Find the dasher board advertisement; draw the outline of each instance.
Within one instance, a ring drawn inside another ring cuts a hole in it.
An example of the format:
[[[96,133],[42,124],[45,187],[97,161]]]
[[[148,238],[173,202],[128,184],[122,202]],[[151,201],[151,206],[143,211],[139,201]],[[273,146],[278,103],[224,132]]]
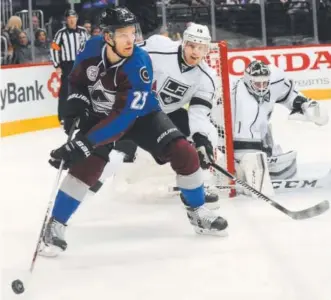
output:
[[[297,89],[302,92],[307,96],[316,100],[331,99],[331,45],[313,45],[311,46],[295,46],[275,48],[262,48],[239,50],[230,50],[228,54],[228,63],[230,79],[232,84],[243,75],[245,69],[252,60],[260,60],[268,64],[273,64],[285,71],[287,77],[293,80]]]

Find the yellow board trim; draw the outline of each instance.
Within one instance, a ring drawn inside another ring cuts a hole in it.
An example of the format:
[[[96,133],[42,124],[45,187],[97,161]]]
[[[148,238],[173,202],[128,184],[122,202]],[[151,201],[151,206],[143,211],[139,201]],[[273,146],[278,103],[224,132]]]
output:
[[[31,119],[22,120],[3,123],[1,125],[1,137],[11,136],[12,135],[35,131],[45,129],[54,128],[59,126],[60,125],[57,116],[46,116],[48,117],[43,117]]]
[[[54,128],[59,127],[59,122],[57,116],[47,116],[38,118],[22,120],[3,123],[1,125],[1,129],[0,136],[3,137],[40,130]],[[331,89],[317,89],[315,90],[305,90],[301,91],[305,96],[311,98],[315,100],[327,100],[331,99]]]
[[[311,90],[301,90],[301,93],[305,95],[305,96],[314,100],[327,100],[331,99],[331,89],[319,89],[313,90],[313,89]]]

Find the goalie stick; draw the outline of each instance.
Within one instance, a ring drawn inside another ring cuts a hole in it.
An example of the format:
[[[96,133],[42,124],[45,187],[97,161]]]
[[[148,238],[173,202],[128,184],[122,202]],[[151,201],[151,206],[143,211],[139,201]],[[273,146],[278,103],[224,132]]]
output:
[[[300,220],[309,218],[317,216],[323,213],[329,209],[329,201],[325,200],[316,205],[306,209],[298,211],[293,211],[289,210],[281,205],[270,198],[266,196],[242,180],[238,179],[233,175],[215,163],[211,163],[211,166],[218,171],[236,183],[240,185],[266,202],[277,209],[290,217],[295,220]]]
[[[271,181],[275,192],[280,193],[293,191],[297,191],[311,189],[321,189],[331,187],[331,169],[325,176],[319,178],[315,178],[287,179],[273,180]],[[208,188],[216,188],[220,190],[235,189],[235,185],[204,185]],[[179,191],[179,187],[169,187],[169,192],[174,192]]]

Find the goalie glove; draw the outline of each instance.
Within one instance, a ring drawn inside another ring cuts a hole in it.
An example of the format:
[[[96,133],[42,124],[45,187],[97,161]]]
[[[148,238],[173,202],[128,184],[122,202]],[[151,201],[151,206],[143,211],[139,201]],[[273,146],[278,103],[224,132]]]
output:
[[[319,104],[320,103],[315,102],[300,95],[295,98],[293,102],[293,106],[289,119],[292,120],[296,120],[309,121],[313,122],[317,125],[322,126],[327,124],[329,119],[327,111],[322,109]],[[302,116],[301,118],[296,117],[298,114]]]
[[[192,137],[199,156],[200,164],[202,169],[208,169],[210,164],[214,161],[214,153],[212,144],[208,139],[207,137],[199,133],[195,133]]]
[[[308,120],[313,122],[317,125],[322,126],[326,125],[328,122],[329,117],[327,111],[322,109],[319,104],[315,101],[309,101],[302,104],[302,109],[304,113]]]

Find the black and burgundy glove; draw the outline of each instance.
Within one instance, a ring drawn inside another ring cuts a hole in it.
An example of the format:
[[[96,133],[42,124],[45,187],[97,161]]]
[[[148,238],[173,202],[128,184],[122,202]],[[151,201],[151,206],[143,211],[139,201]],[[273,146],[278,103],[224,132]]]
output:
[[[67,169],[79,162],[87,158],[91,155],[93,150],[93,146],[91,142],[82,134],[78,133],[74,139],[68,142],[57,149],[53,150],[50,154],[51,158],[49,159],[49,163],[54,167],[59,169],[62,159],[64,162],[63,169]]]

